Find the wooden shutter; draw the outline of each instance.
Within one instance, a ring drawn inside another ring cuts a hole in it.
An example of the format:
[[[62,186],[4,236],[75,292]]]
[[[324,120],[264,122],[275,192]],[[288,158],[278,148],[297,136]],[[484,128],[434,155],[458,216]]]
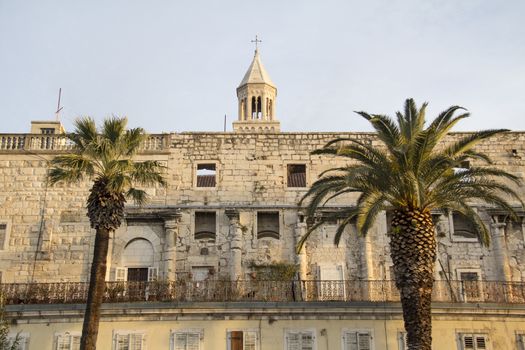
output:
[[[137,333],[131,333],[133,334],[129,334],[129,350],[142,350],[143,348],[143,334]]]
[[[174,349],[172,350],[186,350],[186,348],[187,338],[186,333],[176,333],[173,335],[174,339]]]
[[[71,336],[71,350],[79,350],[80,348],[80,344],[81,336],[79,335],[75,335],[77,336]]]
[[[301,344],[300,333],[292,332],[294,333],[290,332],[286,335],[287,346],[286,350],[301,350]]]
[[[129,335],[127,334],[117,334],[116,337],[116,343],[115,350],[130,350],[129,341]]]
[[[243,350],[243,332],[241,331],[231,331],[230,334],[230,350]]]
[[[127,281],[127,268],[119,267],[117,267],[115,273],[115,281]]]
[[[187,333],[187,345],[185,350],[200,350],[200,334],[198,333],[193,332],[191,333]]]
[[[463,350],[484,350],[488,349],[487,344],[487,340],[486,335],[480,334],[463,334],[462,337]]]
[[[313,332],[304,332],[306,333],[301,333],[301,350],[314,350],[314,337],[312,333]]]
[[[369,332],[360,332],[356,331],[354,332],[349,332],[345,333],[345,337],[344,342],[345,346],[345,350],[371,350],[371,336]]]
[[[256,350],[257,348],[257,332],[253,331],[245,331],[244,333],[243,331],[244,337],[244,339],[243,350]]]
[[[148,267],[148,281],[156,281],[158,276],[158,268],[156,267]]]
[[[57,336],[56,345],[56,350],[71,350],[70,341],[70,336],[66,334],[62,334]]]

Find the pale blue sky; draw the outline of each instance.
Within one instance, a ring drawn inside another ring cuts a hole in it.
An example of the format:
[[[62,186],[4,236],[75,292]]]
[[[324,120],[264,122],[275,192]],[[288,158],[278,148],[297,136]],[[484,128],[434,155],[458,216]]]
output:
[[[253,56],[252,38],[257,34],[264,40],[260,47],[262,60],[278,89],[276,112],[283,131],[368,131],[367,123],[351,111],[358,110],[391,115],[401,107],[405,98],[413,97],[419,102],[430,101],[429,114],[433,116],[450,105],[457,104],[467,107],[473,115],[456,130],[470,130],[502,127],[525,131],[525,0],[488,1],[459,0],[312,1],[226,1],[145,1],[0,0],[0,132],[27,132],[32,119],[54,119],[58,87],[62,87],[63,123],[70,130],[74,117],[87,114],[98,120],[112,114],[127,115],[132,126],[142,126],[150,132],[175,131],[222,131],[224,114],[228,115],[228,131],[237,112],[236,90]]]

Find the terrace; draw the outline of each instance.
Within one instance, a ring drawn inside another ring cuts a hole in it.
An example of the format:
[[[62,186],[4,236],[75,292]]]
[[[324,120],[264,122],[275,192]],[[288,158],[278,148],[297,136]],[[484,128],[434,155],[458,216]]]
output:
[[[177,280],[177,281],[128,282],[106,282],[105,303],[154,302],[271,302],[278,303],[343,301],[348,302],[399,302],[399,293],[393,281],[369,280],[325,281],[285,281],[263,280],[239,281],[216,280],[200,281]],[[525,304],[525,282],[477,281],[447,281],[441,280],[434,283],[433,302],[458,304],[471,303]],[[0,293],[6,305],[27,304],[62,304],[83,303],[87,300],[88,282],[60,282],[58,283],[16,283],[0,285]]]

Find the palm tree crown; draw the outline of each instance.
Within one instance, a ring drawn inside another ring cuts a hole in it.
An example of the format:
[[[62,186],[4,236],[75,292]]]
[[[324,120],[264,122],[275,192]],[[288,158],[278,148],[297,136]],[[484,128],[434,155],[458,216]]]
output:
[[[147,195],[145,191],[134,187],[136,185],[151,186],[156,184],[165,185],[165,181],[161,173],[163,166],[157,161],[151,160],[139,162],[131,160],[147,136],[142,128],[126,129],[127,118],[110,118],[105,120],[99,133],[92,118],[87,117],[78,119],[75,124],[75,132],[66,135],[73,143],[73,152],[54,158],[51,162],[52,167],[49,174],[49,180],[52,185],[58,182],[76,183],[86,178],[91,179],[94,183],[88,199],[88,213],[93,228],[103,227],[109,230],[113,230],[119,227],[122,219],[124,204],[129,197],[138,204],[144,204],[147,200]]]
[[[358,231],[363,235],[368,232],[380,212],[391,209],[393,213],[389,236],[390,255],[393,263],[395,282],[400,293],[409,350],[431,350],[431,303],[436,255],[436,243],[434,226],[431,211],[447,209],[459,212],[472,223],[482,243],[488,245],[491,238],[486,226],[478,214],[469,204],[481,202],[504,208],[515,216],[512,207],[506,199],[511,198],[522,204],[521,200],[511,187],[510,183],[520,184],[517,177],[493,166],[488,156],[475,150],[474,146],[483,140],[507,130],[489,130],[471,133],[455,141],[446,142],[445,137],[455,124],[469,115],[465,112],[454,115],[463,108],[456,106],[450,107],[425,127],[426,102],[419,110],[412,99],[407,99],[403,113],[397,111],[396,120],[384,115],[371,115],[365,112],[357,112],[372,124],[383,147],[375,147],[368,143],[350,138],[342,138],[331,141],[323,148],[311,153],[333,155],[347,158],[349,162],[347,166],[331,169],[323,173],[301,200],[308,201],[307,214],[311,218],[318,209],[334,198],[350,193],[357,193],[358,197],[354,206],[348,206],[339,213],[343,218],[336,232],[334,243],[338,244],[345,227],[355,220]],[[309,229],[299,242],[297,250],[301,249],[311,232],[324,223],[322,219]],[[474,160],[485,165],[459,169],[466,160]]]
[[[352,192],[360,194],[355,205],[342,213],[345,218],[339,228],[336,235],[337,244],[345,227],[354,220],[360,234],[366,234],[380,212],[391,208],[426,211],[438,209],[451,209],[459,212],[472,222],[483,244],[488,245],[490,240],[487,228],[477,213],[468,205],[478,201],[501,207],[512,213],[515,213],[504,196],[510,196],[522,205],[521,199],[512,188],[498,179],[504,178],[519,185],[519,178],[496,167],[490,166],[492,160],[486,155],[474,150],[474,146],[484,139],[508,130],[502,129],[473,132],[457,141],[445,143],[445,137],[456,123],[470,115],[465,112],[455,116],[455,111],[464,111],[460,106],[452,106],[443,112],[425,128],[425,113],[427,102],[418,109],[413,99],[406,99],[404,113],[396,112],[397,122],[387,116],[357,112],[371,123],[384,147],[379,148],[363,141],[349,138],[340,138],[327,143],[324,148],[312,152],[312,154],[327,154],[348,158],[349,165],[324,171],[301,200],[308,202],[307,214],[311,216],[331,199]],[[463,161],[474,160],[484,162],[485,166],[471,166],[467,169],[460,169]],[[307,236],[300,241],[298,249],[302,248]],[[319,222],[308,231],[312,231],[323,222]]]

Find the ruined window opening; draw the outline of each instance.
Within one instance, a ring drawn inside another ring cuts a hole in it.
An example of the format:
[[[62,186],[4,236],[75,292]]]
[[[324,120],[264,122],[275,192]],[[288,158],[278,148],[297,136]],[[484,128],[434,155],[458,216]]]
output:
[[[287,164],[287,187],[306,187],[306,164]]]
[[[216,216],[215,212],[195,212],[195,228],[194,239],[209,239],[214,241],[216,236]]]
[[[453,235],[458,237],[472,239],[477,239],[476,231],[474,225],[462,214],[457,212],[452,214],[453,226]]]
[[[212,163],[207,164],[197,164],[197,181],[196,183],[197,187],[216,187],[216,165]]]
[[[257,239],[266,238],[270,238],[279,239],[280,235],[279,233],[280,229],[279,220],[279,212],[257,212]]]

